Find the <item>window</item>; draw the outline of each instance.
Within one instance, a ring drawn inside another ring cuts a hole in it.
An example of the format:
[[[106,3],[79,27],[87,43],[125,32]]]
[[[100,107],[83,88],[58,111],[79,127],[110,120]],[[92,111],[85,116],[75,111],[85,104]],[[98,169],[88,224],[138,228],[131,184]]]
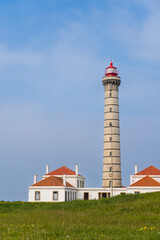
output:
[[[68,193],[68,202],[70,200],[69,197],[69,190]]]
[[[125,192],[121,192],[120,195],[126,195],[126,193]]]
[[[110,91],[112,90],[112,85],[111,81],[109,85]]]
[[[36,191],[35,194],[35,200],[40,200],[40,191]]]
[[[102,198],[106,198],[107,197],[107,193],[102,193]]]
[[[112,93],[110,93],[110,97],[112,97]]]
[[[134,194],[139,194],[141,192],[135,191]]]
[[[71,190],[69,194],[70,194],[69,200],[71,201],[72,199],[72,193]]]
[[[72,200],[74,200],[74,192],[72,192]]]
[[[105,198],[110,198],[110,192],[99,192],[98,195],[98,199]]]
[[[110,112],[112,112],[112,108],[110,108]]]
[[[112,181],[109,181],[109,186],[111,189],[112,185]]]
[[[67,201],[67,191],[65,191],[65,201]]]
[[[112,172],[112,167],[109,167],[109,172]]]
[[[77,180],[77,188],[79,188],[79,180]]]
[[[112,156],[112,152],[110,152],[110,156]]]
[[[112,126],[112,122],[110,122],[109,126]]]
[[[84,181],[82,181],[82,188],[84,188]]]
[[[110,143],[112,141],[112,137],[110,137]]]
[[[53,200],[58,200],[58,193],[59,192],[55,191],[53,193]]]
[[[76,197],[77,193],[75,191],[75,201],[77,197],[77,195]]]
[[[101,199],[101,193],[98,193],[98,199]]]

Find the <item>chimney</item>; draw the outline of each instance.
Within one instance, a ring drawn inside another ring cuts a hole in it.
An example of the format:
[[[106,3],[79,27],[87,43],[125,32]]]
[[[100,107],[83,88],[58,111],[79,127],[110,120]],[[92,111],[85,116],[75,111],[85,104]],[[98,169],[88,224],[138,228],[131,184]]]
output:
[[[46,174],[50,173],[49,172],[49,165],[46,165]]]
[[[63,178],[63,185],[66,186],[66,175],[64,173]]]
[[[139,166],[135,165],[135,175],[138,171],[138,167]]]
[[[76,175],[78,175],[78,165],[76,163]]]
[[[37,174],[35,174],[34,177],[34,184],[38,183],[37,182]]]

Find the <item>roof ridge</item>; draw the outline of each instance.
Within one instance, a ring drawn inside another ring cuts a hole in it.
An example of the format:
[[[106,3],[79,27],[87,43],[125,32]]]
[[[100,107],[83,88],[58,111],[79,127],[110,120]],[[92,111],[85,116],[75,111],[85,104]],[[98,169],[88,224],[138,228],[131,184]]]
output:
[[[135,175],[151,175],[151,176],[154,175],[160,175],[160,169],[159,169],[156,167],[152,165],[148,166],[150,167],[147,167],[144,169],[136,173]],[[152,172],[156,171],[159,173],[156,174]],[[149,171],[151,171],[151,174],[149,174],[148,170]]]
[[[74,171],[69,168],[65,166],[63,166],[71,172],[75,172],[74,173],[76,172]]]
[[[56,178],[59,178],[63,180],[61,177],[56,177],[52,175],[50,176],[54,178],[55,178],[56,181],[61,184],[61,182]],[[62,184],[64,187],[63,183]]]

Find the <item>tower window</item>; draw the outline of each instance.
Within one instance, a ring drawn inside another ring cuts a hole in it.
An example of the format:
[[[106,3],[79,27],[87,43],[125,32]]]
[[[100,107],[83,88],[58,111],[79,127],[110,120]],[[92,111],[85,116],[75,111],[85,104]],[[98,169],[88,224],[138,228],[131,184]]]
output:
[[[112,90],[112,85],[111,81],[109,85],[110,91]]]
[[[109,125],[112,126],[112,122],[111,121]]]
[[[112,108],[110,108],[110,112],[112,112]]]
[[[109,167],[109,172],[112,172],[112,167]]]
[[[112,97],[112,93],[110,93],[110,97]]]
[[[112,137],[110,137],[110,143],[112,141]]]
[[[112,152],[110,152],[110,156],[112,156]]]

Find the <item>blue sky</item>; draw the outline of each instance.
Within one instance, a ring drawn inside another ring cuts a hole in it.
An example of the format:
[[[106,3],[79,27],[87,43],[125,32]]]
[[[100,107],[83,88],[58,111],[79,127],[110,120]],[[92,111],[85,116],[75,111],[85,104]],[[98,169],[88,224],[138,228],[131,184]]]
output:
[[[33,183],[33,175],[37,172],[39,181],[45,170],[45,165],[50,164],[50,171],[65,164],[73,170],[77,162],[81,173],[86,177],[86,186],[100,187],[102,182],[103,140],[103,119],[104,91],[101,83],[105,68],[109,65],[111,59],[118,68],[122,82],[120,88],[120,114],[121,148],[123,185],[129,185],[129,175],[134,172],[134,165],[138,164],[139,170],[152,165],[159,168],[160,100],[160,67],[160,30],[159,26],[160,18],[160,1],[139,0],[100,0],[66,0],[30,1],[12,1],[6,0],[0,2],[0,107],[1,111],[0,118],[0,187],[1,191],[0,200],[27,200],[27,187]]]

